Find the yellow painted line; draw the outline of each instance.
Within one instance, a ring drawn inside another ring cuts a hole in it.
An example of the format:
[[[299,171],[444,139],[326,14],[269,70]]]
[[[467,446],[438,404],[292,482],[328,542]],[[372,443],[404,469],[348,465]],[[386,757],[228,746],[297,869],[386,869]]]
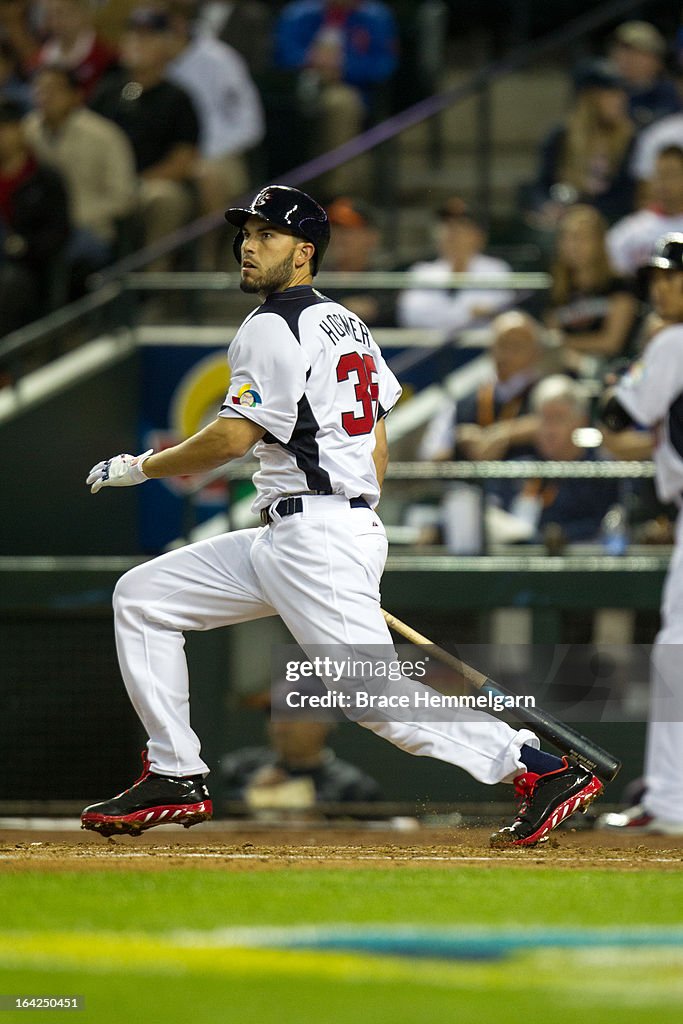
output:
[[[448,983],[448,976],[457,965],[426,961],[420,962],[388,957],[371,957],[350,953],[259,948],[219,947],[210,944],[189,946],[164,937],[151,937],[118,933],[43,933],[0,934],[0,964],[18,966],[51,966],[137,970],[145,972],[162,970],[245,975],[312,975],[323,978],[383,981],[410,980],[418,976],[424,981]]]
[[[230,947],[202,943],[199,933],[193,946],[169,937],[121,933],[25,932],[0,934],[0,967],[41,970],[76,969],[81,973],[204,974],[260,978],[313,978],[340,983],[415,983],[442,989],[495,990],[500,992],[525,991],[564,993],[570,999],[580,975],[582,993],[592,998],[609,1000],[614,1006],[641,1003],[683,1006],[683,974],[680,956],[643,955],[644,951],[546,951],[521,953],[502,961],[451,962],[382,956],[367,956],[344,952]]]

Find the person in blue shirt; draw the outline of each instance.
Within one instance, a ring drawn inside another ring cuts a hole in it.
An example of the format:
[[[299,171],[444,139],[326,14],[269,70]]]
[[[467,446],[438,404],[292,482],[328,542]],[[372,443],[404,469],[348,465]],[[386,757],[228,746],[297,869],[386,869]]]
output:
[[[359,133],[376,114],[382,85],[390,80],[398,65],[398,31],[394,16],[388,5],[377,0],[296,0],[284,6],[275,25],[274,63],[280,70],[298,72],[297,89],[302,112],[312,119],[315,152],[322,153],[334,149]],[[354,191],[359,170],[351,164],[341,166],[326,177],[323,190],[331,196]]]

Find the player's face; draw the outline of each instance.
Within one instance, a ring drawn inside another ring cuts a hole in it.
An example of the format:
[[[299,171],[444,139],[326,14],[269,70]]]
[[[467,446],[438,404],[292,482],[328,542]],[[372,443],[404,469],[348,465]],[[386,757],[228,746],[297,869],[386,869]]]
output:
[[[241,291],[251,294],[259,294],[265,296],[286,289],[294,279],[297,269],[294,260],[299,259],[306,247],[313,249],[309,243],[305,243],[283,230],[272,225],[260,218],[250,217],[242,228],[243,238],[241,249]]]
[[[674,271],[662,269],[652,269],[650,279],[650,296],[655,310],[664,321],[671,322],[683,322],[683,271]]]

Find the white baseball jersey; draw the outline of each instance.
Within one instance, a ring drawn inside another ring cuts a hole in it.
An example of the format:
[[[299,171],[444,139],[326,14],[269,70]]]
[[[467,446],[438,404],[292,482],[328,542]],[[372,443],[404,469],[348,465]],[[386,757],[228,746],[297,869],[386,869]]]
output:
[[[273,294],[244,321],[229,348],[228,359],[232,370],[230,387],[220,416],[245,416],[267,431],[253,450],[261,465],[253,480],[258,491],[253,507],[255,512],[270,506],[280,496],[313,492],[364,498],[372,508],[379,502],[379,489],[372,459],[375,424],[392,408],[402,391],[366,325],[344,307],[306,285]]]
[[[648,346],[642,358],[632,365],[619,383],[615,393],[619,402],[636,421],[646,427],[656,427],[657,442],[654,455],[657,492],[661,500],[680,503],[683,492],[683,325],[674,325],[663,329]]]
[[[648,260],[656,243],[664,234],[683,231],[683,214],[669,216],[650,209],[643,209],[621,219],[606,234],[606,244],[611,264],[619,273],[630,276],[635,274]]]

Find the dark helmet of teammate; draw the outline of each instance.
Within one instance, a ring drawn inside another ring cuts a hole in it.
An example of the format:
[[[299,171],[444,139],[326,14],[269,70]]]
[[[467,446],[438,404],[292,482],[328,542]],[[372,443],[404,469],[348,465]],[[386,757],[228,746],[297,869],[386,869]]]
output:
[[[295,236],[311,243],[315,246],[315,252],[311,263],[312,275],[318,272],[330,240],[330,225],[326,211],[307,194],[293,187],[275,184],[267,186],[259,191],[246,207],[230,208],[225,214],[226,221],[241,229],[250,216],[257,216],[273,224],[289,231]],[[240,229],[233,240],[233,252],[238,263],[241,263],[241,247],[244,233]]]
[[[678,232],[667,234],[661,237],[657,242],[650,257],[645,265],[646,270],[652,268],[679,271],[683,271],[683,233]]]

